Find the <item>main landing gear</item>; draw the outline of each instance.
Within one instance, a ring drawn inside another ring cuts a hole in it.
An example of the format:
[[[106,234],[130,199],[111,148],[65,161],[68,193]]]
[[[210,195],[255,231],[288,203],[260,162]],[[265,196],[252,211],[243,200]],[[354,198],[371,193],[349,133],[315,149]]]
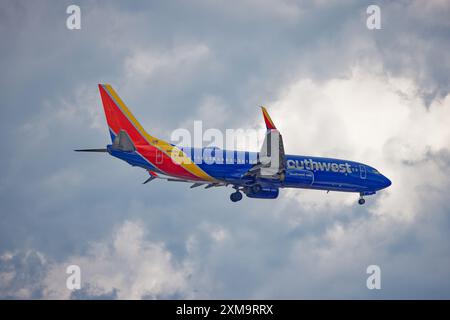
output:
[[[238,187],[236,186],[232,187],[237,190],[236,191],[230,195],[230,200],[233,202],[237,202],[241,200],[243,196],[241,192],[240,192]]]
[[[237,191],[231,194],[230,196],[230,200],[233,202],[237,202],[241,200],[243,196],[242,197],[242,193],[238,190]]]

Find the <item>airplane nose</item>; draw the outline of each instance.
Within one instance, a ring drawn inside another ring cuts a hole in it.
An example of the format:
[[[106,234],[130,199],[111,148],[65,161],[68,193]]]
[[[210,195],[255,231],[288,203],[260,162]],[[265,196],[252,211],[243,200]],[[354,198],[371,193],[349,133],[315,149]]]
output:
[[[383,188],[385,188],[389,187],[392,183],[386,176],[383,176],[383,181],[382,185],[383,183]]]

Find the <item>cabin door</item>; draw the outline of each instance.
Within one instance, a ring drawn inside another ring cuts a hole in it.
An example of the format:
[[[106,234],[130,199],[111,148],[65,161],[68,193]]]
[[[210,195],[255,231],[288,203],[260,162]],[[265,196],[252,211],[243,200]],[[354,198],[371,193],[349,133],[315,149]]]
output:
[[[360,170],[360,178],[362,179],[366,179],[366,169],[364,165],[361,165],[359,166]]]

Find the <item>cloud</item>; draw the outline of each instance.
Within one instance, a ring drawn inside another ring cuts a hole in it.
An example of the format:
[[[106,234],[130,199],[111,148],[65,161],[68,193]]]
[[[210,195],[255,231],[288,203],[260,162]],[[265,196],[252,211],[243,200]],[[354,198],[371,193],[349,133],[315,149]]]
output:
[[[42,289],[42,285],[40,281],[47,271],[47,261],[44,255],[40,251],[27,250],[29,251],[17,252],[4,252],[0,258],[0,295],[5,299],[29,299],[39,297]]]
[[[179,265],[173,260],[171,253],[167,251],[163,243],[155,243],[145,240],[144,226],[140,223],[127,221],[115,232],[112,239],[93,244],[89,249],[86,255],[70,257],[66,262],[60,264],[52,265],[44,281],[43,297],[59,299],[64,298],[70,298],[72,293],[65,286],[66,277],[65,270],[70,263],[81,267],[83,286],[87,295],[95,297],[113,292],[118,299],[166,298],[185,295],[187,290],[186,283],[189,272],[189,266],[183,264]]]
[[[137,50],[125,59],[124,67],[126,76],[136,82],[136,78],[141,81],[151,77],[155,77],[159,80],[169,74],[173,77],[177,77],[188,72],[188,70],[194,68],[202,63],[204,63],[210,54],[209,48],[204,43],[191,46],[182,46],[172,49],[172,52],[167,52],[153,53],[146,50]]]
[[[102,4],[82,1],[82,29],[78,32],[65,29],[65,3],[1,2],[0,34],[7,44],[0,54],[2,107],[0,111],[2,141],[0,195],[2,218],[0,229],[0,296],[6,298],[198,298],[409,298],[450,297],[448,232],[450,211],[446,192],[449,188],[449,79],[448,4],[444,1],[381,2],[382,29],[374,32],[366,29],[366,8],[369,2],[289,1],[244,1],[240,6],[224,1],[212,3],[201,1],[174,4],[139,1]],[[245,200],[232,204],[227,199],[232,190],[223,188],[189,189],[188,185],[157,181],[141,186],[148,174],[105,155],[77,155],[71,150],[81,147],[102,147],[110,141],[96,84],[110,82],[150,134],[167,139],[177,126],[189,127],[191,120],[204,119],[204,129],[215,126],[222,128],[262,128],[263,124],[257,105],[266,104],[275,123],[282,130],[287,152],[354,159],[374,166],[392,179],[394,185],[369,199],[364,207],[355,204],[358,195],[301,190],[283,190],[278,201]],[[65,287],[65,266],[74,263],[82,265],[84,284],[81,290],[71,294]],[[382,271],[382,290],[376,293],[365,288],[367,264],[379,264]]]
[[[46,259],[43,254],[37,251],[29,251],[25,253],[6,253],[1,257],[3,267],[0,273],[0,290],[2,297],[26,299],[33,298],[49,299],[90,298],[103,299],[107,298],[130,299],[151,299],[177,297],[186,297],[189,292],[187,285],[190,269],[189,265],[175,262],[172,255],[165,247],[163,243],[147,241],[145,237],[144,226],[139,222],[126,221],[107,239],[91,244],[85,255],[70,256],[65,262],[57,262]],[[67,277],[66,270],[69,265],[78,265],[81,270],[82,291],[72,291],[67,289],[66,284]]]
[[[193,2],[198,2],[201,8],[221,13],[229,17],[243,21],[250,21],[254,19],[263,18],[271,22],[273,21],[286,23],[287,22],[293,22],[300,18],[302,13],[302,9],[295,1],[285,0],[280,1],[272,0],[261,1],[253,0],[245,0],[240,3],[240,6],[235,6],[226,1],[216,1],[213,6],[209,1],[200,0]],[[251,16],[247,13],[251,11]]]
[[[448,167],[428,158],[433,158],[436,153],[447,154],[449,150],[450,130],[447,124],[450,120],[450,95],[434,101],[428,108],[424,103],[416,83],[412,79],[387,76],[378,70],[360,66],[354,68],[347,76],[318,83],[309,79],[300,79],[287,86],[279,95],[279,99],[272,102],[274,119],[278,119],[279,127],[284,136],[287,152],[338,157],[364,162],[376,167],[393,180],[393,186],[386,191],[380,192],[387,194],[380,197],[378,213],[399,217],[410,218],[424,209],[423,189],[427,186],[442,190],[448,187],[448,180],[441,173],[449,171]],[[309,200],[301,197],[300,201],[304,204],[310,202],[322,202],[321,209],[330,203],[319,201],[324,195],[314,193]],[[329,199],[347,199],[346,205],[353,205],[354,196],[340,195]],[[414,161],[414,166],[404,165]],[[299,192],[292,191],[293,196]]]
[[[201,254],[199,241],[207,240],[218,250],[229,238],[229,232],[221,226],[208,223],[204,223],[200,226],[197,234],[189,236],[186,242],[186,249],[188,254],[183,260],[175,259],[164,243],[148,240],[145,230],[145,225],[139,221],[126,221],[107,237],[97,242],[91,243],[85,254],[69,256],[65,261],[59,262],[46,258],[44,254],[35,250],[24,252],[6,252],[0,258],[2,262],[0,273],[0,293],[4,298],[25,299],[149,299],[192,298],[212,291],[214,287],[214,281],[200,271],[197,254]],[[66,272],[67,266],[78,265],[81,271],[81,290],[69,290],[66,286],[66,281],[69,276]]]

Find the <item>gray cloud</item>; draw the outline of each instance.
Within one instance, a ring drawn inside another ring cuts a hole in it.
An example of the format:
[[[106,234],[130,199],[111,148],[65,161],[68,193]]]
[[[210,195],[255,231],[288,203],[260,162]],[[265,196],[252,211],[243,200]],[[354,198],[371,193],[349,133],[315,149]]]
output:
[[[378,2],[382,9],[382,31],[370,31],[365,28],[365,8],[373,2],[349,1],[244,1],[239,7],[226,1],[200,1],[153,4],[145,1],[103,3],[82,1],[82,30],[70,31],[65,28],[67,3],[8,1],[0,3],[0,34],[4,45],[0,54],[1,132],[4,144],[0,157],[3,169],[0,181],[1,220],[0,227],[0,297],[5,298],[189,298],[446,298],[450,297],[448,230],[450,223],[446,192],[449,188],[449,90],[450,78],[448,4],[444,1],[418,1]],[[109,140],[96,83],[110,82],[149,131],[162,138],[169,138],[171,130],[205,116],[204,127],[258,127],[262,123],[255,105],[270,103],[272,116],[283,132],[289,152],[340,156],[374,164],[393,178],[393,187],[369,200],[366,208],[355,207],[355,195],[283,190],[281,199],[267,202],[247,199],[235,205],[228,201],[229,189],[191,190],[185,185],[156,182],[142,186],[146,173],[103,155],[74,155],[74,147],[103,147]],[[74,261],[84,262],[85,285],[81,291],[71,293],[64,289],[65,278],[64,267]],[[375,292],[365,289],[366,266],[375,263],[382,267],[382,290]],[[113,246],[115,238],[142,231],[142,237],[127,249],[142,253],[131,258]],[[159,267],[179,274],[178,281],[165,281],[165,274],[150,270]],[[122,261],[132,261],[135,269]]]

